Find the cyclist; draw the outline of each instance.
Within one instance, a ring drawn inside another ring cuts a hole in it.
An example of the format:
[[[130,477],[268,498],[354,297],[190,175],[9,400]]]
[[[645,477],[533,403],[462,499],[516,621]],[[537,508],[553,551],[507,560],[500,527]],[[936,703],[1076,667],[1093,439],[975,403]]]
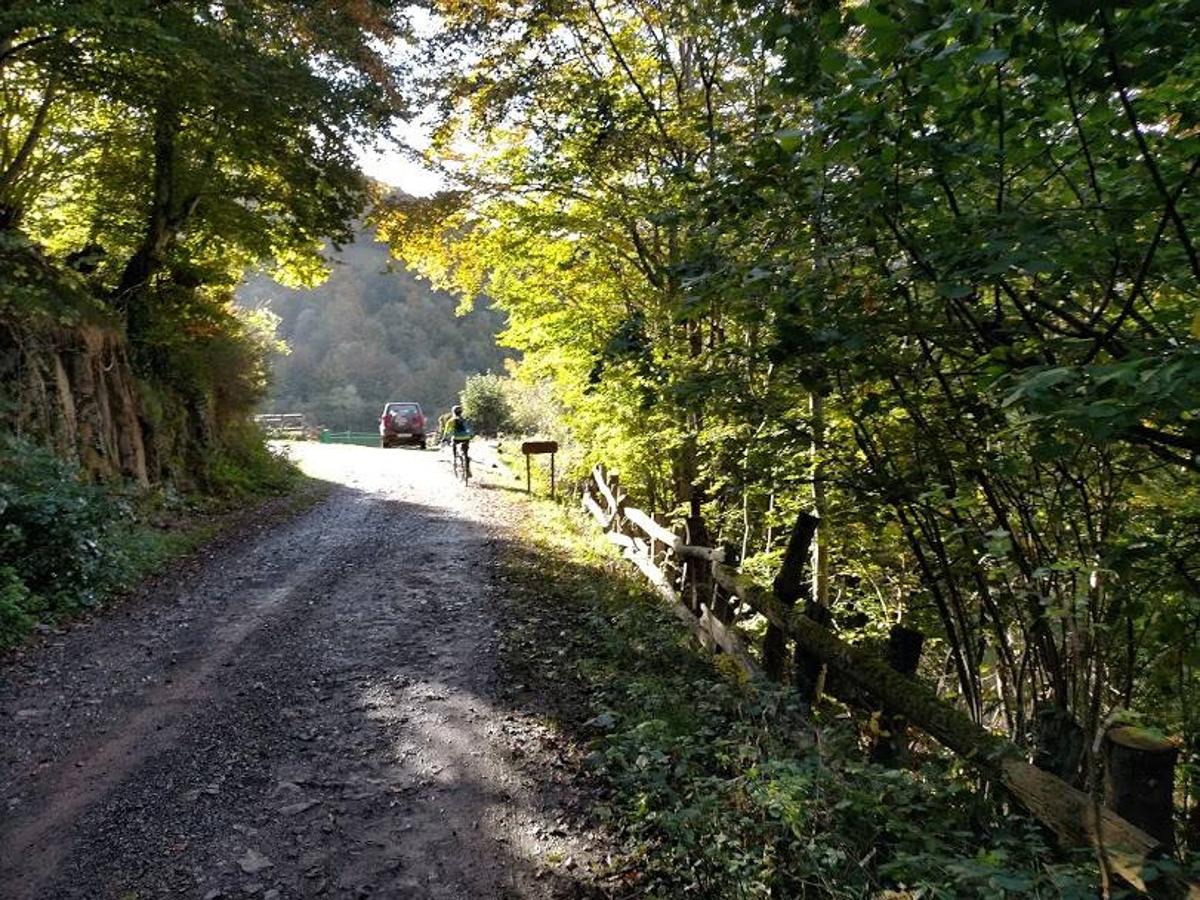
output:
[[[460,452],[463,465],[469,478],[469,446],[470,440],[473,435],[473,429],[468,419],[463,414],[461,405],[455,405],[443,429],[443,441],[451,443],[454,456],[457,463]]]

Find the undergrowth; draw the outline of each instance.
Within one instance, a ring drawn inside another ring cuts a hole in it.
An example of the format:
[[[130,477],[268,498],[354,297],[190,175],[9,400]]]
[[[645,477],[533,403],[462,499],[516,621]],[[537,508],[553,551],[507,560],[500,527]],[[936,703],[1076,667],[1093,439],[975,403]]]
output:
[[[744,683],[732,669],[693,650],[682,627],[577,516],[547,503],[532,503],[523,539],[505,552],[504,575],[510,594],[503,657],[508,679],[522,685],[521,703],[544,705],[543,713],[585,745],[589,765],[603,789],[591,812],[627,850],[615,877],[632,894],[649,897],[776,898],[902,898],[1094,898],[1098,881],[1089,854],[1062,852],[1035,822],[1002,802],[952,760],[934,757],[916,771],[886,769],[866,762],[854,720],[825,711],[808,718],[789,691]]]
[[[189,551],[212,535],[219,515],[251,499],[284,493],[298,485],[302,476],[288,463],[266,450],[261,441],[239,444],[212,459],[205,493],[183,495],[164,487],[148,489],[121,483],[88,483],[76,467],[36,444],[9,436],[0,436],[0,650],[21,641],[36,625],[49,626],[94,607],[138,582],[169,560]]]

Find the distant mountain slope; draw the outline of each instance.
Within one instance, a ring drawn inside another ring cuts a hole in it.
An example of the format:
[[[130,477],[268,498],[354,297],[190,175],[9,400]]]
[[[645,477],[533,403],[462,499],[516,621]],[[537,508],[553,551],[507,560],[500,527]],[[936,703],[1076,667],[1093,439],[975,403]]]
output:
[[[505,354],[495,343],[495,335],[504,324],[501,314],[480,308],[464,317],[455,317],[455,298],[432,290],[389,258],[388,248],[363,229],[355,242],[336,254],[333,273],[326,283],[313,290],[291,290],[262,277],[251,278],[238,292],[239,302],[247,306],[265,305],[282,318],[279,333],[291,348],[291,354],[275,359],[274,382],[267,408],[277,412],[304,412],[314,422],[334,429],[375,430],[382,404],[389,400],[418,400],[427,413],[435,416],[454,403],[467,375],[502,368]]]

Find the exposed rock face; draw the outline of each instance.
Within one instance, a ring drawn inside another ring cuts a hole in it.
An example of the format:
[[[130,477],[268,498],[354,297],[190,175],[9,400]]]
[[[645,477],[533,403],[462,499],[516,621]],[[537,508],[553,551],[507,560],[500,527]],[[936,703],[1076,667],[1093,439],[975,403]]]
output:
[[[131,368],[124,338],[117,329],[91,324],[74,327],[26,328],[0,319],[0,424],[53,448],[60,456],[77,461],[84,471],[96,479],[124,476],[145,484],[151,477],[135,378]]]

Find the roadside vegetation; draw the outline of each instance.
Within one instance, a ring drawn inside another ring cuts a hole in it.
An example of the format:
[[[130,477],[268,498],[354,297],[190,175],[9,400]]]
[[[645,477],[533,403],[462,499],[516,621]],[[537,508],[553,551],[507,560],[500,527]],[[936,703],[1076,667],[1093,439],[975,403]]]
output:
[[[297,503],[303,503],[313,490],[300,491],[303,479],[298,470],[248,435],[239,453],[226,452],[213,460],[206,491],[181,493],[167,487],[145,488],[117,481],[91,482],[83,478],[77,466],[30,442],[6,437],[0,444],[0,651],[18,643],[36,627],[45,630],[115,599],[147,577],[237,523],[248,502],[257,505],[272,497],[295,493]]]
[[[570,509],[535,500],[528,504],[521,542],[504,545],[501,568],[509,593],[504,622],[503,657],[509,683],[520,685],[514,703],[532,704],[573,738],[593,781],[592,822],[613,832],[626,852],[606,873],[618,896],[758,898],[778,897],[847,898],[878,896],[922,898],[1095,897],[1096,870],[1090,852],[1063,853],[1033,820],[983,791],[946,758],[922,746],[912,771],[873,765],[865,759],[868,736],[861,723],[835,704],[809,717],[792,690],[746,682],[737,669],[693,650],[686,631],[590,523]]]
[[[1174,838],[1200,848],[1200,354],[1200,155],[1195,1],[1131,4],[927,2],[674,4],[583,2],[435,7],[444,26],[423,85],[442,112],[434,153],[452,164],[463,189],[426,201],[393,201],[378,216],[397,253],[441,288],[492,301],[510,316],[501,340],[524,353],[515,376],[526,385],[548,384],[576,448],[569,465],[577,478],[598,461],[618,472],[631,503],[688,530],[691,543],[719,547],[767,586],[800,511],[820,517],[806,598],[826,608],[844,638],[868,640],[901,623],[928,636],[921,677],[979,724],[1010,737],[1041,766],[1102,798],[1105,735],[1114,723],[1135,723],[1177,755]],[[957,827],[927,815],[931,833]]]

